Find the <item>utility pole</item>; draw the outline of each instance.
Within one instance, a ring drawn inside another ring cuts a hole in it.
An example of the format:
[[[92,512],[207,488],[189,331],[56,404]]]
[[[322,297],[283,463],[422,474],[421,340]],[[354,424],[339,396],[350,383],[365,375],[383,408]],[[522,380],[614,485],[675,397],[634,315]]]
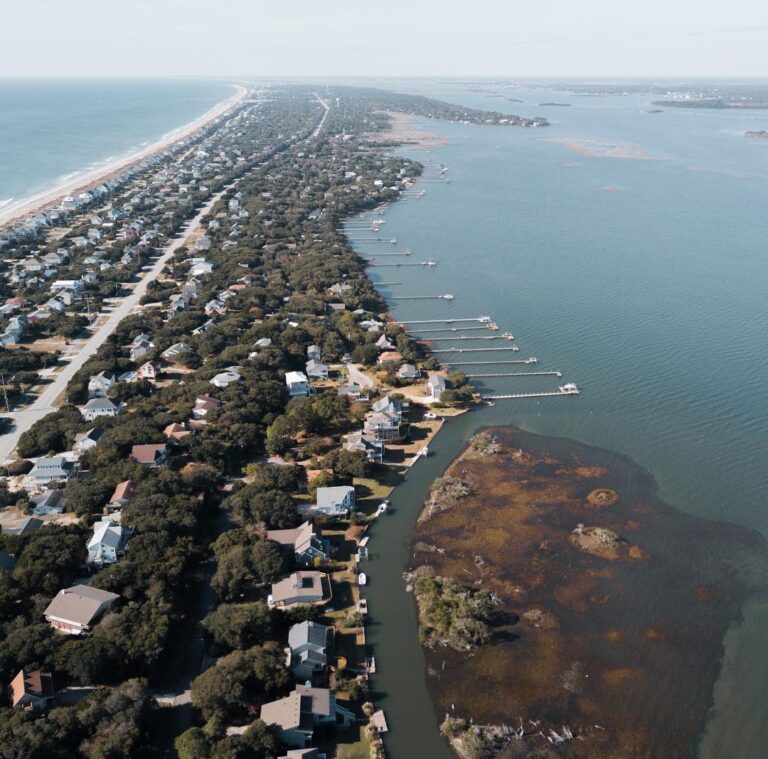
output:
[[[11,412],[7,396],[5,380],[4,377],[4,373],[0,372],[0,383],[2,383],[3,394],[7,411],[9,415]]]

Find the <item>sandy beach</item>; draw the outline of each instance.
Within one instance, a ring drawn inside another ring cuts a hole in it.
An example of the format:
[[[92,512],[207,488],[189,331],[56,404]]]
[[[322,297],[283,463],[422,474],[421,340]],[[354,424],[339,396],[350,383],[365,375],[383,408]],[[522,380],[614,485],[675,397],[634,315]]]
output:
[[[77,176],[66,182],[57,185],[48,190],[11,204],[0,210],[0,229],[26,216],[36,214],[47,207],[56,206],[64,196],[79,194],[99,184],[109,178],[186,138],[205,125],[224,114],[243,100],[247,93],[247,89],[240,85],[234,85],[238,91],[230,98],[218,104],[195,120],[171,132],[149,146],[128,154],[86,173]]]

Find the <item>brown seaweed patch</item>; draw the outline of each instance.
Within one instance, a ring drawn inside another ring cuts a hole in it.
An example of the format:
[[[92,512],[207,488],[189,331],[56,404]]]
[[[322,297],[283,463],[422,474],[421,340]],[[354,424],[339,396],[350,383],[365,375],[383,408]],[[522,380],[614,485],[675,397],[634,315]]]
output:
[[[688,757],[712,702],[713,687],[722,661],[723,637],[749,597],[768,588],[768,552],[764,538],[740,526],[700,519],[658,500],[652,478],[626,458],[568,441],[539,437],[510,427],[491,431],[503,451],[496,456],[460,456],[444,474],[471,483],[471,492],[417,524],[412,566],[429,565],[436,575],[490,594],[498,603],[489,622],[490,640],[468,652],[441,646],[424,650],[437,711],[472,720],[474,725],[528,725],[532,719],[545,736],[566,726],[579,738],[557,746],[542,738],[510,743],[499,756],[558,756],[573,759],[625,759],[656,756],[672,759]],[[586,496],[597,489],[620,493],[620,508],[595,507]]]
[[[609,488],[600,488],[593,490],[587,495],[586,499],[589,504],[599,508],[604,508],[616,504],[619,499],[619,494],[615,491]]]
[[[616,686],[623,685],[630,681],[638,679],[641,675],[640,671],[634,668],[624,666],[608,670],[601,673],[601,679],[604,684],[610,686]]]
[[[577,466],[573,471],[577,476],[585,478],[596,478],[605,476],[607,473],[607,468],[596,466]]]

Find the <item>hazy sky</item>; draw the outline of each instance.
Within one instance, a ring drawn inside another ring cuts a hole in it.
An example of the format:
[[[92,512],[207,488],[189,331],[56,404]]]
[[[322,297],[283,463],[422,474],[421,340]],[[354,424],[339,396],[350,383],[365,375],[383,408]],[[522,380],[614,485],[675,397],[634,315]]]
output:
[[[163,76],[168,75],[343,76],[461,75],[556,76],[676,76],[683,75],[768,76],[768,3],[764,0],[485,0],[380,0],[121,0],[0,0],[0,76]]]

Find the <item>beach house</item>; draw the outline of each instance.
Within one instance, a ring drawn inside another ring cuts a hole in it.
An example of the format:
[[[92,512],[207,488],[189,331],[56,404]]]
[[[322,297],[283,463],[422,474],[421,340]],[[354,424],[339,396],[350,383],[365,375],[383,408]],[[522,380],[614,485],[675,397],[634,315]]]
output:
[[[121,596],[110,592],[84,585],[77,585],[60,591],[50,603],[44,612],[45,619],[55,630],[72,635],[84,635],[90,633],[93,626],[103,614]]]

